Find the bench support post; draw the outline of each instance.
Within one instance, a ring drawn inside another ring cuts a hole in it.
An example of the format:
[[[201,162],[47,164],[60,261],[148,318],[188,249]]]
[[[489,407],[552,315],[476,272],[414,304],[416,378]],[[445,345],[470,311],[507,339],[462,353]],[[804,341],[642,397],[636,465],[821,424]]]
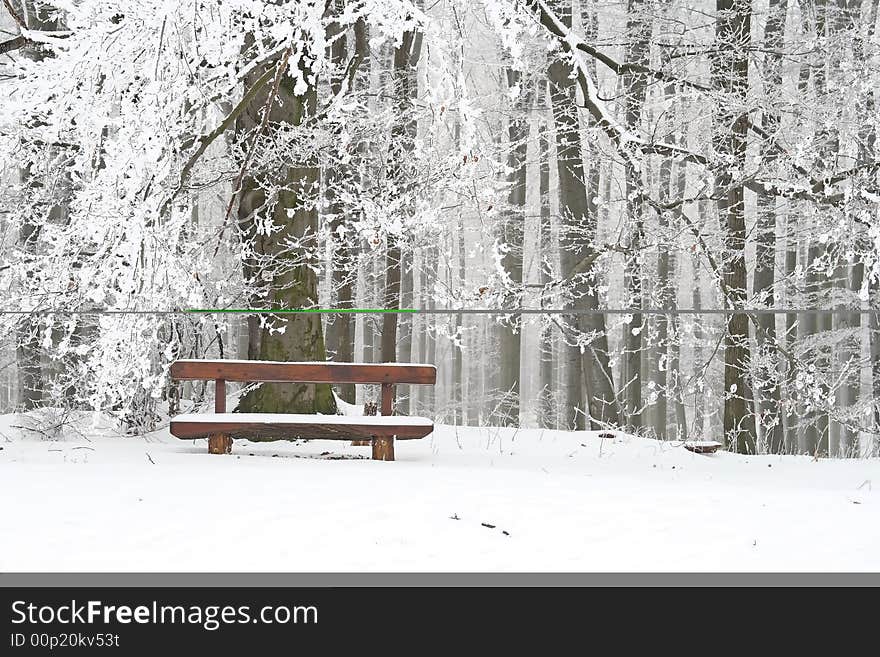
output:
[[[394,461],[394,437],[374,437],[372,440],[372,460]],[[393,407],[393,385],[388,383],[383,383],[381,397],[381,415],[388,416],[392,415]]]
[[[210,454],[227,454],[231,453],[232,445],[232,438],[223,434],[211,434],[208,439],[208,450]],[[226,388],[224,379],[217,379],[215,382],[215,413],[226,413]]]
[[[230,454],[231,452],[233,442],[232,438],[223,434],[211,434],[208,439],[208,452],[211,454]]]
[[[226,413],[226,391],[225,380],[221,379],[217,379],[215,382],[215,413]]]

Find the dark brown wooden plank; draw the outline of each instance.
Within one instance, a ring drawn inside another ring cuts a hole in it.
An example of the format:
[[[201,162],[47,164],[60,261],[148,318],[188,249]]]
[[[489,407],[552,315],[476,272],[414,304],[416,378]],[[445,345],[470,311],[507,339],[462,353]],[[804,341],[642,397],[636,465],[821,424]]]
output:
[[[386,437],[374,435],[371,442],[372,450],[372,460],[394,461],[394,437],[390,436]],[[394,386],[389,383],[383,383],[381,387],[381,412],[382,416],[391,416],[393,412],[394,394]]]
[[[316,423],[298,423],[294,424],[287,422],[274,423],[228,422],[189,422],[171,421],[170,428],[171,434],[182,439],[192,439],[205,438],[215,434],[221,434],[235,438],[246,438],[255,442],[286,439],[323,439],[350,440],[354,438],[368,439],[375,437],[385,438],[395,436],[400,439],[419,439],[433,432],[433,426],[418,425],[394,424],[392,416],[387,424],[358,424],[350,423],[335,425],[326,422]]]
[[[224,379],[217,379],[215,383],[215,413],[225,413],[226,409],[226,388]]]
[[[394,390],[393,385],[384,382],[381,387],[381,415],[385,416],[389,416],[393,414]]]
[[[399,383],[433,385],[436,381],[436,369],[433,365],[405,364],[317,363],[293,363],[258,361],[224,360],[177,360],[171,365],[171,378],[175,380],[213,380],[222,379],[226,381],[247,382],[353,383]]]

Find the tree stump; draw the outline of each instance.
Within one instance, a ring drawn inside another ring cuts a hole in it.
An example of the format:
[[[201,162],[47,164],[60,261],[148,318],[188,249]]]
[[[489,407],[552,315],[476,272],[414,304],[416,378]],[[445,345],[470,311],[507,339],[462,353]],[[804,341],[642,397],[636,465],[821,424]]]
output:
[[[211,434],[208,439],[208,450],[210,454],[230,454],[231,452],[233,440],[229,436],[222,434]]]
[[[373,416],[377,415],[378,409],[377,403],[374,401],[365,401],[363,411],[363,416]],[[373,442],[370,440],[353,440],[351,443],[352,446],[370,446]]]

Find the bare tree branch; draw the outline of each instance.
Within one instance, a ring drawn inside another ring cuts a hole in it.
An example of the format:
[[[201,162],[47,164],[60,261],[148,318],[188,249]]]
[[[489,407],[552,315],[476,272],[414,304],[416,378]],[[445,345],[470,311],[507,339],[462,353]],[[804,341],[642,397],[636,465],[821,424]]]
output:
[[[632,133],[624,126],[619,124],[598,95],[595,85],[585,63],[580,56],[581,51],[595,58],[616,72],[636,71],[647,74],[657,79],[684,84],[688,81],[636,64],[621,64],[585,43],[567,28],[543,0],[523,0],[544,28],[555,37],[561,46],[571,57],[584,98],[583,108],[589,111],[598,124],[624,157],[635,164],[641,155],[652,154],[676,158],[681,161],[708,167],[716,167],[720,164],[705,156],[673,144],[663,143],[653,143]],[[811,187],[807,190],[796,186],[784,187],[774,183],[763,182],[753,178],[745,180],[742,184],[753,191],[796,200],[803,200],[834,206],[844,202],[844,193],[827,193],[825,188],[844,181],[860,171],[880,170],[880,163],[871,163],[819,179],[802,167],[794,166],[795,171],[807,178]],[[771,138],[759,125],[749,122],[750,131],[765,139]],[[787,152],[771,139],[771,146],[776,154],[788,156]],[[689,83],[689,86],[707,91],[710,89]],[[856,220],[866,225],[864,221]]]
[[[253,137],[233,187],[232,194],[229,201],[214,252],[215,258],[218,252],[237,196],[245,176],[259,136],[264,132],[268,124],[270,114],[276,99],[281,80],[287,68],[288,62],[293,50],[292,44],[286,51],[274,70],[275,74],[271,91],[264,107],[261,122]]]
[[[24,20],[15,10],[12,6],[9,0],[3,0],[3,3],[6,8],[8,12],[14,20],[19,26],[23,30],[27,30],[28,26]]]
[[[199,147],[190,157],[181,170],[178,186],[163,205],[161,212],[162,215],[167,211],[170,205],[184,187],[190,176],[192,169],[210,145],[233,124],[236,119],[249,104],[264,85],[272,78],[275,71],[274,68],[269,68],[253,85],[244,95],[241,100],[236,106],[213,131],[199,138]],[[183,146],[191,145],[191,141]]]
[[[19,36],[12,39],[0,43],[0,55],[6,54],[13,51],[26,47],[36,45],[31,40],[23,36]]]

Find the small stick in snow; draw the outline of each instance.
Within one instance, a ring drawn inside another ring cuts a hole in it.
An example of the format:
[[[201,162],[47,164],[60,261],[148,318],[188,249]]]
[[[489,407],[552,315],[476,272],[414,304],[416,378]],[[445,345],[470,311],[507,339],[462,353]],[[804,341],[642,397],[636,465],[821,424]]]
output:
[[[150,463],[155,465],[155,463],[151,457],[149,453],[145,453],[147,457],[150,462]]]
[[[487,523],[484,522],[480,524],[485,527],[494,529],[497,526]]]

